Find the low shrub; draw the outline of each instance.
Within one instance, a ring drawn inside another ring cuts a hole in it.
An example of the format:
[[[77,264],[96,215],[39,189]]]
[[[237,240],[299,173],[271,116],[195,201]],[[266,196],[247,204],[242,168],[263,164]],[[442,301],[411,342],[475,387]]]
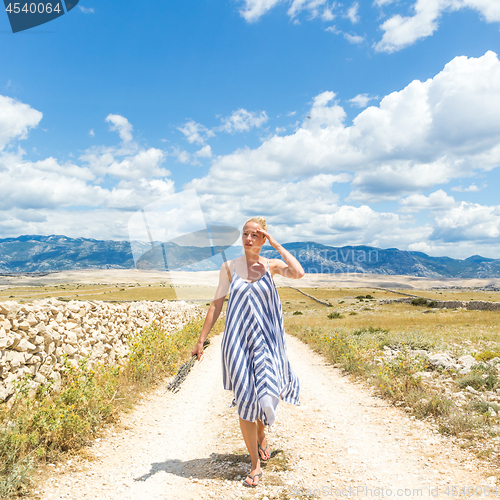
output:
[[[494,390],[500,386],[500,381],[498,378],[495,368],[484,364],[478,364],[473,366],[470,372],[459,378],[455,379],[455,383],[461,388],[465,388],[470,386],[477,390]]]
[[[439,432],[442,434],[453,436],[458,436],[465,437],[469,433],[479,427],[480,424],[476,418],[471,413],[454,410],[449,413],[446,418],[440,420],[438,428]]]
[[[494,403],[492,403],[485,401],[472,401],[470,406],[473,410],[482,415],[488,413],[490,408],[491,408],[496,412],[500,411],[500,406]]]
[[[417,298],[415,298],[411,300],[411,304],[415,306],[422,306],[426,307],[435,308],[437,307],[437,301],[433,300],[429,300],[421,297]]]
[[[302,315],[304,314],[300,311],[295,311],[291,314],[296,315]]]
[[[449,399],[439,394],[426,393],[420,400],[416,401],[413,410],[415,415],[419,418],[424,418],[430,415],[436,417],[447,416],[450,412],[453,406],[453,402]]]
[[[328,320],[329,319],[340,319],[345,317],[341,314],[342,313],[337,312],[333,312],[327,315]]]
[[[477,361],[481,362],[485,362],[495,358],[498,357],[500,358],[500,352],[488,350],[481,353],[478,353],[474,356]]]

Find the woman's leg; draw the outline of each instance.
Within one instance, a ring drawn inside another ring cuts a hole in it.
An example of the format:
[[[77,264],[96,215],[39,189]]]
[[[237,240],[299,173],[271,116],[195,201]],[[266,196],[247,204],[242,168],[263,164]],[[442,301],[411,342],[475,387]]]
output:
[[[258,442],[264,451],[259,450],[260,459],[261,458],[264,460],[268,460],[270,456],[271,452],[270,448],[268,446],[267,440],[265,434],[265,426],[260,419],[257,419],[257,434]]]
[[[251,468],[250,475],[261,474],[260,461],[258,452],[257,437],[257,424],[254,422],[247,421],[240,418],[240,426],[241,430],[245,443],[250,455],[251,461]],[[253,483],[248,483],[256,485],[258,484],[259,478],[256,477]]]

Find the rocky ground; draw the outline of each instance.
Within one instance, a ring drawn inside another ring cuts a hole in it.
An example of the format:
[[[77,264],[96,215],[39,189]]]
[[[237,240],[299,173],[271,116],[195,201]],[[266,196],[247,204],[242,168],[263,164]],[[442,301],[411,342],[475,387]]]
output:
[[[377,497],[416,498],[466,496],[487,497],[496,496],[495,471],[424,422],[418,421],[373,395],[365,386],[353,383],[297,339],[287,337],[290,361],[301,382],[301,407],[280,403],[278,418],[269,435],[272,457],[265,465],[261,484],[256,488],[244,488],[242,481],[250,467],[240,432],[235,408],[228,408],[233,396],[222,388],[219,334],[214,338],[201,363],[197,363],[177,394],[173,394],[160,387],[131,412],[123,417],[120,425],[110,428],[84,452],[87,457],[78,456],[63,465],[55,464],[40,472],[40,479],[33,498],[51,500],[69,498],[77,500],[90,499],[236,499]]]

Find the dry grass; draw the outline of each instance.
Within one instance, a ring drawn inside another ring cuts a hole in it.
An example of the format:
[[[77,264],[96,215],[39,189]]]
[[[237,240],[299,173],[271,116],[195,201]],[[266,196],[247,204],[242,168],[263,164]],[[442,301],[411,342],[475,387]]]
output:
[[[377,300],[366,299],[366,295],[383,298],[379,292],[344,290],[343,296],[337,289],[334,297],[327,289],[306,292],[331,301],[333,307],[324,306],[293,290],[280,289],[283,305],[286,331],[296,336],[324,355],[331,363],[353,376],[364,379],[383,397],[404,408],[415,416],[432,422],[441,433],[455,436],[460,444],[468,447],[483,459],[498,464],[500,455],[497,451],[500,440],[500,417],[492,417],[489,412],[500,407],[486,398],[486,392],[500,390],[500,376],[493,367],[481,365],[465,376],[450,372],[434,371],[432,382],[422,381],[419,372],[433,370],[425,359],[412,353],[413,348],[432,352],[447,351],[455,355],[474,354],[478,360],[488,360],[500,352],[500,325],[498,321],[498,312],[436,309],[431,309],[398,303],[379,305]],[[400,349],[399,354],[392,358],[384,356],[383,346]],[[461,405],[450,396],[462,390],[468,403]],[[464,390],[468,385],[481,392],[482,396],[473,396]],[[444,389],[451,388],[451,394]],[[302,315],[292,313],[302,311]]]
[[[399,303],[378,305],[378,300],[356,299],[352,290],[344,290],[344,295],[330,301],[334,307],[328,308],[294,290],[288,289],[278,289],[282,301],[286,324],[301,328],[313,328],[334,327],[349,330],[378,327],[403,334],[417,332],[429,338],[439,348],[459,349],[469,343],[480,346],[489,345],[493,346],[500,341],[500,325],[497,311],[477,311],[441,309],[430,309]],[[333,312],[339,312],[343,318],[329,320],[327,316]],[[386,297],[371,289],[371,295],[378,299]],[[323,300],[328,299],[328,292],[323,290],[322,294],[316,293]],[[303,312],[302,316],[297,315],[292,318],[291,314],[297,310]],[[370,290],[363,290],[362,295],[370,294]],[[312,295],[317,292],[307,290]]]
[[[20,302],[29,302],[40,299],[53,297],[62,300],[86,300],[119,301],[136,301],[145,300],[149,301],[174,300],[211,300],[216,292],[215,287],[205,287],[173,285],[168,283],[162,284],[121,284],[113,285],[109,284],[91,285],[65,285],[30,287],[13,287],[0,290],[0,301],[14,300]]]

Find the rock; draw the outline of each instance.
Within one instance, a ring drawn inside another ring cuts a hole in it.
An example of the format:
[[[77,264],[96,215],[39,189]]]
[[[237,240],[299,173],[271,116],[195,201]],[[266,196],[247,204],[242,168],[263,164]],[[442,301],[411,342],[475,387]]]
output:
[[[47,327],[44,322],[39,322],[39,323],[35,325],[34,329],[39,333],[42,333],[46,331]]]
[[[14,349],[18,351],[24,352],[36,349],[36,346],[28,341],[27,339],[23,338],[16,346]]]
[[[31,312],[30,311],[26,319],[26,320],[29,324],[30,327],[35,325],[39,322],[36,318],[34,314]]]
[[[479,362],[472,356],[470,355],[464,355],[460,357],[457,360],[460,365],[470,368]]]
[[[27,375],[34,375],[29,392],[34,393],[40,384],[46,384],[48,379],[60,380],[65,354],[71,364],[76,365],[83,355],[91,357],[91,364],[102,363],[117,363],[124,364],[129,351],[127,339],[130,335],[149,325],[154,321],[169,333],[181,328],[187,321],[202,314],[201,308],[182,302],[173,303],[166,301],[159,303],[143,301],[114,305],[99,301],[89,302],[72,301],[67,304],[51,298],[24,305],[14,302],[0,303],[0,378],[0,398],[12,394],[14,381]]]
[[[461,367],[455,363],[455,360],[449,354],[445,353],[436,353],[427,356],[429,363],[436,368],[440,367],[446,370],[449,369],[460,369]]]
[[[24,320],[18,323],[18,329],[25,331],[29,330],[30,326],[30,324],[28,321]]]
[[[472,394],[477,395],[478,395],[481,393],[472,387],[467,385],[466,390],[467,391]]]
[[[0,327],[4,328],[7,331],[11,329],[11,322],[7,319],[0,319]]]
[[[71,345],[67,344],[66,343],[63,347],[63,352],[69,356],[70,356],[74,355],[77,351],[77,349]]]

